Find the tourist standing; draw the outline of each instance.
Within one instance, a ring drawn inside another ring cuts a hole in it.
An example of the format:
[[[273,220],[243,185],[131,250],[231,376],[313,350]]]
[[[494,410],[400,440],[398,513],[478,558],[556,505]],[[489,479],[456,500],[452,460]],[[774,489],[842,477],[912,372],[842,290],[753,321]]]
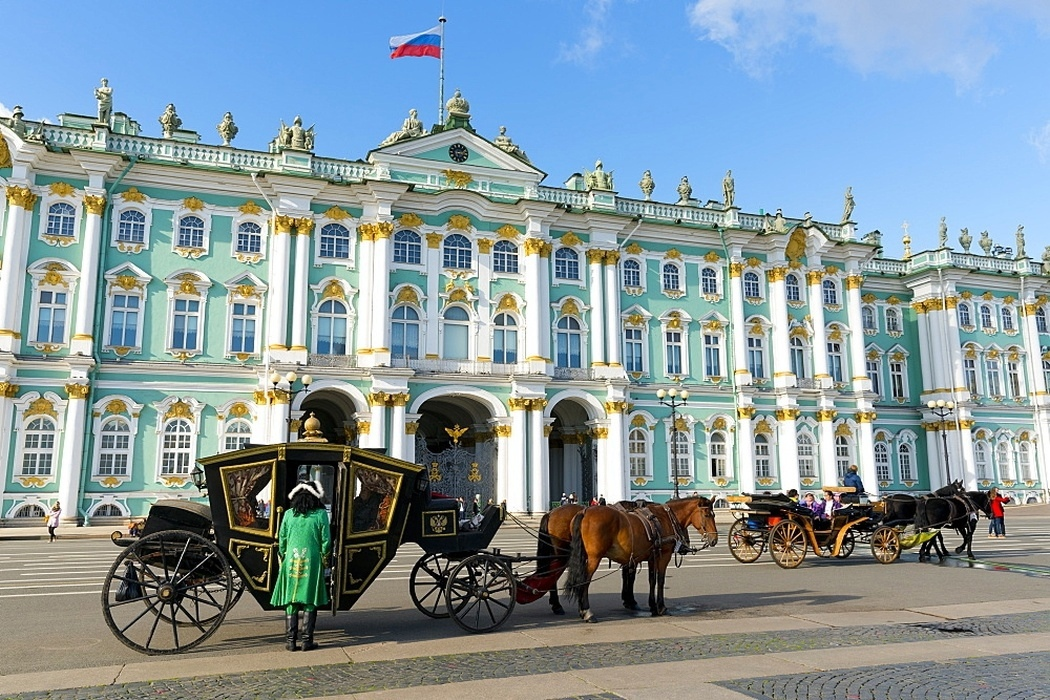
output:
[[[62,510],[59,502],[56,501],[53,505],[50,511],[46,517],[46,523],[49,535],[49,542],[54,542],[56,539],[56,530],[59,525],[59,521]]]
[[[1005,514],[1004,505],[1012,500],[1008,497],[999,495],[998,488],[994,487],[989,492],[989,502],[992,514],[992,523],[993,533],[988,537],[1002,538],[1006,538],[1005,527]]]

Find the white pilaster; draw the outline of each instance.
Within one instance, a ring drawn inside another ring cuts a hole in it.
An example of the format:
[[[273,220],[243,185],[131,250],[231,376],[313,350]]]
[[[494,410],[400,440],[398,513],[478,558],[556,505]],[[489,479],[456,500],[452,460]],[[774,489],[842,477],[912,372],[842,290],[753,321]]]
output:
[[[275,230],[272,234],[272,244],[269,262],[269,302],[267,306],[267,351],[286,351],[289,289],[288,283],[290,258],[291,232],[295,219],[290,216],[278,214],[273,219]]]
[[[818,410],[818,428],[819,442],[818,453],[820,464],[819,469],[821,477],[821,486],[834,484],[838,483],[835,454],[834,417],[835,411],[827,409]]]
[[[781,486],[786,489],[793,488],[801,488],[799,471],[796,420],[800,411],[795,407],[778,408],[776,412],[777,421],[777,452],[776,456]]]
[[[734,371],[733,381],[735,385],[746,385],[751,384],[752,378],[750,372],[747,368],[744,311],[744,302],[742,285],[743,263],[739,261],[732,261],[730,265],[730,278],[729,292],[730,296],[732,344],[733,354],[731,360]]]
[[[11,352],[18,352],[20,348],[20,320],[21,304],[15,302],[22,299],[22,285],[24,280],[25,260],[28,248],[28,224],[31,219],[31,213],[38,198],[28,187],[19,185],[9,185],[6,190],[7,206],[7,218],[4,241],[3,274],[0,274],[0,298],[6,301],[0,305],[0,351]]]
[[[605,355],[605,329],[606,317],[604,309],[603,276],[602,272],[604,257],[604,251],[596,249],[587,250],[586,257],[588,262],[589,296],[591,308],[589,326],[591,366],[606,366]]]
[[[79,522],[80,490],[84,460],[83,448],[87,411],[88,384],[67,384],[69,399],[66,409],[66,418],[62,434],[62,443],[58,482],[59,492],[59,500],[63,507],[62,521],[72,523]]]
[[[101,220],[106,204],[104,192],[91,191],[86,194],[84,202],[87,211],[82,241],[81,278],[82,282],[78,287],[78,296],[70,349],[71,353],[91,356],[93,349],[94,313],[99,285],[97,284],[99,271],[101,236]]]
[[[618,251],[605,251],[605,264],[603,268],[605,280],[605,305],[604,309],[606,326],[606,360],[609,366],[618,370],[617,374],[622,375],[622,343],[620,291],[618,261],[620,255]],[[627,498],[625,489],[622,498]],[[609,494],[605,493],[608,501]]]
[[[407,444],[407,439],[405,428],[406,402],[409,398],[407,394],[395,396],[391,413],[390,445],[388,454],[395,459],[407,460],[408,456],[406,452]]]
[[[769,355],[774,388],[778,388],[796,385],[792,370],[789,351],[790,343],[785,283],[787,267],[773,267],[767,275],[767,280],[769,288],[770,308],[772,327],[772,347]],[[794,438],[792,438],[791,453],[795,452]],[[796,460],[796,482],[797,480],[797,458]]]
[[[605,497],[608,503],[612,503],[627,499],[629,495],[629,466],[626,457],[626,423],[624,411],[619,406],[613,405],[611,411],[607,405],[608,427],[607,437],[599,443],[600,450],[604,446],[605,458],[599,453],[597,468],[599,494]]]
[[[373,310],[377,305],[386,308],[385,291],[377,288],[373,281],[375,260],[374,251],[374,239],[371,228],[361,225],[357,228],[359,251],[359,272],[360,286],[357,324],[357,353],[362,364],[372,365],[371,355],[373,346],[373,331],[372,320]],[[428,260],[428,269],[436,270],[439,268],[430,266],[432,260]],[[363,354],[367,359],[361,357]]]
[[[530,444],[529,449],[532,460],[530,492],[531,496],[531,513],[536,514],[546,513],[549,499],[549,443],[546,433],[546,423],[543,410],[538,408],[529,412],[530,432]],[[546,404],[541,399],[540,404]]]
[[[427,308],[425,312],[425,359],[437,359],[439,355],[439,325],[441,309],[440,305],[439,288],[442,266],[440,246],[442,239],[441,234],[433,233],[427,235],[426,269],[430,271],[426,278],[427,290]]]
[[[291,351],[297,355],[296,360],[305,364],[307,359],[308,349],[306,345],[307,329],[307,320],[309,308],[309,272],[311,245],[311,235],[315,222],[307,216],[298,220],[296,228],[293,286],[291,293]]]
[[[845,279],[847,310],[847,316],[850,329],[848,346],[849,352],[849,370],[852,376],[852,386],[854,392],[863,392],[871,389],[870,381],[866,373],[866,363],[864,351],[864,336],[862,331],[861,308],[861,287],[863,279],[858,270],[852,270]]]
[[[754,436],[752,419],[756,409],[752,406],[737,408],[737,438],[736,442],[738,475],[738,482],[742,493],[753,493],[756,489],[756,478],[754,466]]]
[[[528,440],[530,411],[523,409],[515,403],[521,399],[511,399],[511,429],[510,434],[506,441],[509,446],[508,450],[507,473],[506,485],[502,487],[506,489],[504,497],[507,502],[508,509],[513,512],[525,512],[527,508],[527,500],[526,496],[528,488],[526,469],[526,462],[535,462],[533,456],[529,454],[529,444]],[[513,460],[508,456],[513,453]]]
[[[818,268],[806,273],[808,288],[809,309],[813,334],[812,341],[812,350],[814,369],[814,378],[817,382],[817,387],[828,388],[832,383],[828,368],[827,343],[824,314],[822,282],[824,271]]]
[[[377,365],[389,364],[391,353],[390,349],[389,296],[389,278],[390,240],[394,225],[390,222],[380,222],[373,225],[374,235],[374,246],[372,264],[373,269],[370,287],[374,295],[371,306],[371,335],[373,363]]]

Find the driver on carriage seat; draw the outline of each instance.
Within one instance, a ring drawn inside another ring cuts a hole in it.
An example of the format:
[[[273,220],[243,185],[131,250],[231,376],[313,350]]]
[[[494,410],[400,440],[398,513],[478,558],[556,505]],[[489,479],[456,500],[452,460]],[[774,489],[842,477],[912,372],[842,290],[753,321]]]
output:
[[[854,487],[854,493],[846,493],[841,496],[843,502],[848,503],[859,503],[861,495],[865,494],[864,485],[858,473],[858,469],[857,465],[850,465],[846,475],[843,479],[843,487]]]

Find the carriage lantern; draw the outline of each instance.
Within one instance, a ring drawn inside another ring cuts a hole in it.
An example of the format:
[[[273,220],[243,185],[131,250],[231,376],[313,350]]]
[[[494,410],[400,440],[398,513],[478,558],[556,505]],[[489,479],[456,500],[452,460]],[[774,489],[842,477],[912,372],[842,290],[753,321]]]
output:
[[[677,437],[678,429],[678,418],[677,409],[685,404],[689,396],[689,391],[684,389],[679,393],[674,387],[669,390],[659,389],[656,394],[661,404],[670,407],[672,424],[671,442],[672,460],[672,475],[675,499],[679,499],[679,490],[678,457],[677,453],[678,445]]]
[[[945,419],[953,414],[955,407],[955,402],[940,400],[934,401],[932,400],[927,403],[927,408],[936,416],[940,419],[940,423],[939,427],[943,445],[946,477],[946,485],[951,483],[949,463],[949,457],[946,433]]]
[[[202,492],[207,489],[207,485],[204,471],[199,465],[195,465],[193,469],[190,473],[190,477],[193,484],[198,490]]]

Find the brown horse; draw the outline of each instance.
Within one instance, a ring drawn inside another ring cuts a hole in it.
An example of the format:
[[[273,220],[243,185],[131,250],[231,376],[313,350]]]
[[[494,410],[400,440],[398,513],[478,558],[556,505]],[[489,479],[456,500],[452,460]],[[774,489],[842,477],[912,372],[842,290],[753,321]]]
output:
[[[564,610],[559,600],[557,589],[557,582],[566,567],[571,543],[571,524],[574,517],[584,510],[584,506],[576,504],[566,504],[558,507],[544,515],[540,522],[537,549],[537,572],[523,580],[524,587],[519,586],[518,602],[523,603],[531,602],[541,597],[545,592],[549,591],[549,601],[553,612],[558,615],[564,615]]]
[[[648,565],[650,589],[649,608],[653,616],[665,615],[664,586],[667,568],[675,552],[708,548],[717,544],[717,530],[710,500],[703,497],[670,500],[665,504],[650,503],[627,511],[621,507],[597,506],[588,508],[577,514],[572,520],[567,582],[565,592],[568,598],[578,600],[580,617],[587,622],[596,621],[589,604],[589,584],[602,559],[608,558],[622,565],[624,571],[622,596],[625,607],[638,609],[632,592],[637,565],[644,561]],[[688,525],[700,532],[700,546],[694,549],[689,547]]]

